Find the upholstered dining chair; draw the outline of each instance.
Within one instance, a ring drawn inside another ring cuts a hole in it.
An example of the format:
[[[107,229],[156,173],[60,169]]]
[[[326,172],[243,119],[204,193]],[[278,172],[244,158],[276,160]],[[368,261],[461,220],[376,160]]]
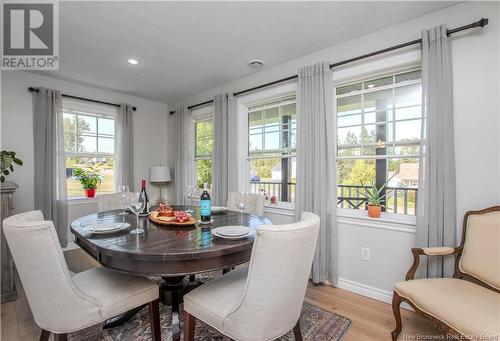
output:
[[[144,278],[130,276],[99,267],[72,275],[68,268],[52,221],[45,220],[41,211],[32,211],[8,217],[3,223],[5,236],[10,249],[35,321],[42,330],[40,340],[48,340],[50,333],[54,333],[54,340],[67,340],[67,334],[72,333],[102,322],[142,305],[149,304],[150,323],[154,341],[160,341],[159,308],[159,290],[157,285]]]
[[[101,212],[111,210],[122,209],[122,203],[121,194],[119,193],[111,193],[109,194],[101,194],[97,195],[98,211],[99,212]],[[134,193],[126,193],[126,195],[130,197]]]
[[[258,229],[254,243],[250,262],[248,266],[238,268],[224,275],[207,282],[184,296],[184,340],[193,341],[195,321],[198,319],[213,327],[225,335],[235,340],[246,341],[256,340],[260,341],[276,339],[293,329],[296,340],[302,340],[299,320],[317,241],[320,221],[319,217],[311,213],[304,213],[300,222],[287,225],[264,225]]]
[[[263,194],[245,193],[246,203],[245,213],[253,214],[263,216],[264,210],[265,197]],[[239,212],[239,208],[237,206],[237,198],[240,193],[236,192],[229,192],[228,195],[227,208],[230,210]]]

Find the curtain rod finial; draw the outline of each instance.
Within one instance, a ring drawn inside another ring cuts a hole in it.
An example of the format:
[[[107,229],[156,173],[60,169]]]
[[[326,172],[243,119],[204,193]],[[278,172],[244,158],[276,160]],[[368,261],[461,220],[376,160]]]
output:
[[[487,24],[488,26],[489,20],[488,18],[482,18],[479,22],[479,26],[482,27],[486,26]]]

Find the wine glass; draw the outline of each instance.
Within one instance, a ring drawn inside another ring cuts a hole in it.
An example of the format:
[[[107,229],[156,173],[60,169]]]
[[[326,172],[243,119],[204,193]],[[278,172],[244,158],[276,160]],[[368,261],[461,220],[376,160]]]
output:
[[[191,207],[192,199],[194,197],[194,193],[195,191],[194,186],[190,185],[189,184],[186,188],[185,192],[185,196],[187,200],[187,205],[188,203],[189,208],[184,211],[188,213],[192,213],[194,212]]]
[[[236,197],[236,205],[237,207],[240,211],[240,225],[243,226],[243,212],[245,211],[246,207],[247,197],[246,193],[242,192],[240,192]]]
[[[131,193],[130,196],[129,207],[136,216],[137,220],[137,226],[134,230],[130,231],[130,233],[135,234],[143,233],[144,231],[145,230],[139,228],[139,214],[143,211],[145,204],[145,203],[141,198],[140,193]]]
[[[122,212],[119,213],[119,215],[126,215],[130,214],[126,211],[126,207],[128,206],[129,186],[124,185],[120,185],[119,187],[118,185],[117,191],[121,200],[122,208]]]

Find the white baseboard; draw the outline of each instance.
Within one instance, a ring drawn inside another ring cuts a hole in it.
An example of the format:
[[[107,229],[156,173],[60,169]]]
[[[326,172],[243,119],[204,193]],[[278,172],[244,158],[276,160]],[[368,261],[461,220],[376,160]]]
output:
[[[364,284],[339,277],[337,280],[337,287],[360,295],[383,302],[390,304],[392,303],[392,299],[393,293],[385,290]],[[400,307],[410,310],[413,310],[407,303],[403,302]]]

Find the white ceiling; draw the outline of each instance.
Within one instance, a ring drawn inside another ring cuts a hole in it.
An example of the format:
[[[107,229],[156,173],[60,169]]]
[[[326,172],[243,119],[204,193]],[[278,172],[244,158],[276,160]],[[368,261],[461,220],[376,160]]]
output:
[[[247,62],[253,59],[262,59],[270,67],[338,43],[451,5],[451,2],[412,2],[136,2],[60,2],[60,71],[44,73],[51,76],[115,90],[171,104],[188,96],[258,71],[249,68]],[[137,58],[141,64],[133,66],[127,63],[127,58]]]

